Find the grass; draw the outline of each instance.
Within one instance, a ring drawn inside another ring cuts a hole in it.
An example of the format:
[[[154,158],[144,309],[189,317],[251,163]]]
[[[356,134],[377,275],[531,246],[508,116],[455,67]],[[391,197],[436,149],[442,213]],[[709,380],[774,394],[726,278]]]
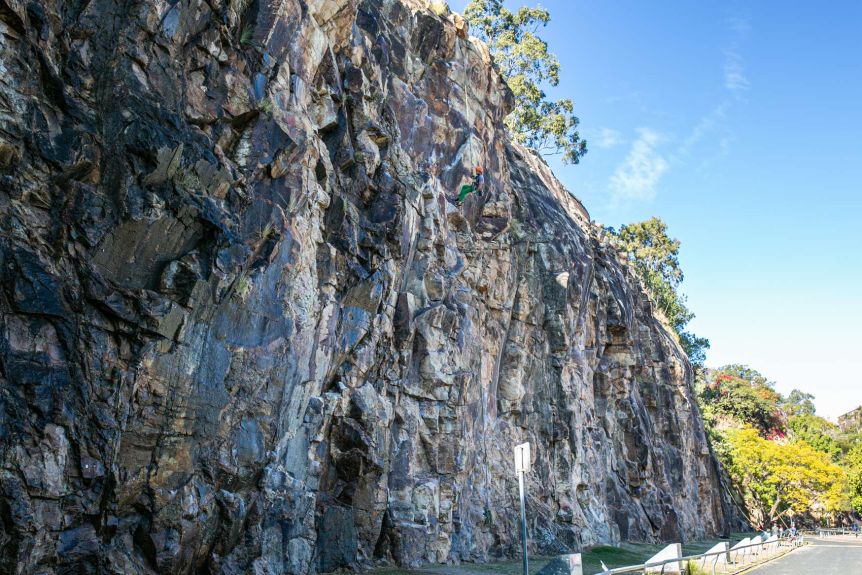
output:
[[[274,106],[273,102],[271,98],[263,98],[258,105],[258,109],[263,112],[267,114],[272,114],[273,106]]]
[[[594,546],[582,552],[583,568],[584,575],[593,575],[602,571],[602,561],[609,569],[632,565],[641,564],[666,546],[666,544],[622,543],[619,547],[606,545]],[[460,565],[428,565],[418,569],[390,567],[373,570],[372,575],[521,575],[522,565],[520,560],[509,561],[482,563],[464,563]],[[724,539],[710,539],[702,541],[683,544],[683,556],[703,553]],[[529,559],[529,575],[536,575],[553,557],[534,556]],[[730,536],[731,545],[751,534],[735,533]]]
[[[188,191],[200,191],[204,188],[199,177],[193,172],[191,168],[187,169],[182,169],[178,170],[174,177],[174,182],[181,188]]]
[[[602,561],[609,569],[642,563],[662,549],[666,545],[660,544],[639,544],[625,543],[618,547],[605,545],[595,546],[583,552],[582,556],[585,575],[602,572]]]
[[[252,46],[254,43],[254,28],[250,26],[246,26],[242,31],[240,37],[240,44],[243,46]]]
[[[247,271],[243,270],[240,274],[236,280],[234,292],[240,299],[241,301],[245,302],[246,299],[250,290],[250,285]]]
[[[687,571],[687,575],[711,575],[711,571],[708,571],[700,567],[697,561],[693,562],[689,562],[686,567]]]
[[[258,233],[258,237],[257,242],[259,244],[264,242],[272,236],[274,231],[274,225],[272,221],[268,221],[262,228]]]

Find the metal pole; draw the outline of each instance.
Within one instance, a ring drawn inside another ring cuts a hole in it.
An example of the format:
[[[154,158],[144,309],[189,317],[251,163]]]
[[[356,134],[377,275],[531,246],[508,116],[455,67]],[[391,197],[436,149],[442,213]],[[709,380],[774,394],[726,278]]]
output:
[[[523,558],[523,575],[529,575],[528,570],[527,534],[527,529],[525,505],[524,471],[519,471],[518,474],[519,483],[520,501],[522,532]]]

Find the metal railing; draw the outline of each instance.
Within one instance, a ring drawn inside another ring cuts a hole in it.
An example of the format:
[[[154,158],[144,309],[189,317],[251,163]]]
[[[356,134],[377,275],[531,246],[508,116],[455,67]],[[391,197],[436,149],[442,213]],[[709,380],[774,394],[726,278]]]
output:
[[[817,528],[813,532],[818,536],[822,537],[839,536],[850,536],[859,537],[859,530],[854,530],[847,528]]]
[[[681,557],[606,570],[595,575],[607,575],[649,573],[654,573],[662,575],[666,573],[679,573],[681,568],[683,573],[712,573],[712,575],[727,575],[739,572],[753,565],[768,561],[804,544],[804,539],[801,535],[796,537],[787,537],[767,542],[760,542],[719,551]],[[678,564],[679,568],[671,565]]]

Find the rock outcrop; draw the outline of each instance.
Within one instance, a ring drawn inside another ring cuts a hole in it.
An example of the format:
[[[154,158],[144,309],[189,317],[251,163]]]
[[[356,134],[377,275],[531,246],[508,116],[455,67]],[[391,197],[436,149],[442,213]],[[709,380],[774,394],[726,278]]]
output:
[[[12,573],[311,573],[392,561],[402,564],[484,560],[518,552],[512,445],[532,442],[535,469],[528,479],[531,546],[548,553],[601,542],[691,538],[721,531],[727,522],[719,480],[691,391],[691,369],[679,346],[655,318],[638,282],[539,158],[506,140],[502,120],[512,102],[482,43],[468,37],[461,18],[418,0],[38,0],[0,0],[0,572]],[[476,164],[486,168],[486,192],[456,208],[450,201]]]

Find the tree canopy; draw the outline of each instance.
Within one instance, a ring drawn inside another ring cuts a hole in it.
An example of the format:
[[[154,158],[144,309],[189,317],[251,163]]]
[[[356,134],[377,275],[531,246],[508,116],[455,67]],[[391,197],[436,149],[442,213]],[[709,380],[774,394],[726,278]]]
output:
[[[829,513],[841,510],[845,507],[844,488],[844,471],[836,465],[823,453],[816,450],[804,442],[784,444],[764,439],[755,428],[746,427],[739,429],[731,429],[726,433],[725,454],[724,461],[730,477],[742,496],[752,524],[765,529],[783,517],[808,513],[812,511]]]
[[[694,365],[702,365],[705,359],[705,353],[709,346],[709,341],[685,330],[694,315],[685,305],[686,299],[679,287],[684,278],[678,259],[680,246],[679,240],[669,237],[667,230],[667,225],[657,216],[644,221],[623,225],[618,232],[610,228],[615,245],[632,257],[635,271],[643,283],[646,290],[655,302],[656,307],[664,316],[670,326],[678,336],[681,344]]]
[[[857,512],[862,513],[862,445],[856,445],[849,453],[846,459],[848,493],[851,505]]]
[[[808,415],[813,416],[816,410],[813,401],[815,397],[811,394],[805,393],[795,388],[782,402],[783,409],[790,415]]]
[[[843,452],[840,442],[837,438],[837,426],[811,412],[788,417],[788,428],[793,439],[797,441],[803,441],[819,451],[828,455],[832,460],[837,462],[841,460]]]
[[[503,0],[471,0],[464,12],[464,17],[470,24],[472,33],[487,43],[495,64],[511,89],[515,100],[514,108],[505,121],[507,129],[513,139],[542,153],[561,153],[566,163],[577,163],[587,150],[587,145],[578,132],[579,119],[574,115],[574,105],[571,99],[551,100],[542,88],[547,85],[557,86],[559,82],[560,66],[556,57],[549,52],[547,43],[537,34],[538,30],[550,21],[550,13],[542,7],[522,7],[513,12],[503,7]]]
[[[740,495],[750,520],[759,525],[766,525],[778,518],[794,515],[807,521],[821,521],[830,516],[835,519],[853,510],[862,514],[862,431],[841,431],[836,425],[817,415],[813,395],[796,390],[785,396],[775,390],[775,384],[755,369],[745,365],[733,364],[714,369],[704,369],[698,375],[696,385],[698,403],[714,450],[730,477],[733,489]]]
[[[773,384],[758,372],[746,366],[734,364],[706,371],[700,378],[698,393],[704,416],[713,424],[718,419],[730,419],[733,424],[739,424],[751,427],[766,437],[781,438],[786,435],[784,416],[780,408],[781,396],[773,388]]]

